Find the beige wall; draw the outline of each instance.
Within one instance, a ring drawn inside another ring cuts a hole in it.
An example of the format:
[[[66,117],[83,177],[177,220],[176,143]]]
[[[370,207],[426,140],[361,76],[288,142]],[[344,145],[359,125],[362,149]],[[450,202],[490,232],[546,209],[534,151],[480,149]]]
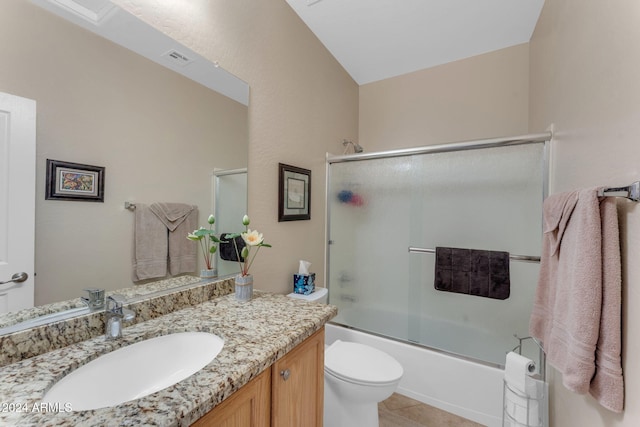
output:
[[[528,43],[493,52],[361,86],[360,91],[359,142],[369,152],[503,136],[511,136],[528,133],[529,51]]]
[[[582,2],[575,0],[548,0],[531,43],[364,86],[360,90],[283,1],[219,2],[200,0],[189,2],[160,2],[152,0],[119,0],[115,1],[248,82],[252,88],[249,115],[249,210],[253,223],[274,247],[262,252],[254,267],[258,288],[287,293],[299,258],[311,260],[322,284],[324,252],[324,154],[342,152],[342,138],[357,140],[369,151],[520,133],[542,131],[553,122],[555,128],[553,180],[552,192],[597,185],[622,185],[639,179],[640,169],[635,154],[640,132],[640,71],[640,54],[638,50],[640,5],[630,1]],[[587,426],[634,426],[640,424],[640,407],[634,404],[640,396],[640,363],[637,357],[640,341],[634,329],[640,322],[639,270],[630,261],[640,256],[640,219],[635,205],[620,200],[620,217],[622,224],[624,295],[624,361],[627,407],[624,415],[614,415],[599,407],[590,397],[573,395],[553,380],[551,423],[552,427]],[[127,126],[116,130],[116,135],[93,132],[77,137],[75,126],[63,126],[72,134],[51,132],[45,136],[55,148],[38,151],[39,170],[47,156],[107,165],[112,178],[132,182],[127,173],[149,150],[136,153],[129,166],[117,174],[107,159],[114,146],[126,154],[134,133]],[[312,169],[312,220],[287,223],[277,223],[277,165],[278,161]],[[92,216],[94,226],[104,227],[109,218],[127,216],[120,207],[123,200],[136,195],[125,191],[109,197],[113,203],[108,218],[96,217],[93,205],[80,204],[74,217]],[[45,122],[52,130],[62,117],[58,109],[51,107],[39,116],[39,131]],[[56,229],[60,213],[53,210],[39,219],[39,228]],[[12,91],[4,75],[0,75],[0,90],[30,97],[31,86]],[[67,91],[50,96],[51,105],[76,101]],[[94,106],[100,114],[80,115],[68,120],[93,121],[105,112]],[[42,80],[48,77],[27,56],[23,59]],[[107,262],[108,258],[97,248],[90,255]],[[39,31],[21,36],[46,38],[50,35]],[[38,203],[43,205],[43,185],[39,178]],[[75,140],[73,148],[62,148],[63,141]],[[4,40],[16,40],[15,35],[2,33]],[[114,99],[106,98],[104,105],[117,105]],[[11,23],[4,19],[0,31]],[[78,247],[88,248],[86,238]],[[13,22],[23,26],[29,19]],[[167,171],[158,167],[158,175]]]
[[[292,291],[292,274],[297,271],[299,258],[309,260],[320,284],[324,283],[325,152],[341,153],[343,138],[357,139],[358,103],[358,86],[320,43],[284,0],[230,1],[225,2],[204,0],[185,2],[161,2],[150,0],[118,0],[117,3],[209,59],[218,61],[221,66],[250,84],[249,127],[249,213],[254,227],[264,233],[265,239],[274,248],[261,250],[252,269],[256,288],[282,293]],[[311,220],[279,223],[277,219],[278,162],[310,169],[312,174]]]
[[[346,138],[361,142],[368,151],[373,151],[460,140],[526,133],[528,116],[528,44],[514,47],[376,83],[358,87],[284,1],[257,1],[249,6],[243,2],[190,2],[189,6],[145,0],[118,0],[118,4],[232,72],[250,84],[251,90],[249,113],[250,144],[249,157],[249,210],[253,223],[274,247],[261,253],[254,267],[258,276],[256,287],[277,292],[290,292],[291,275],[297,268],[299,258],[311,261],[319,283],[324,283],[324,210],[325,152],[339,154],[343,151],[342,140]],[[277,162],[287,163],[312,170],[312,220],[286,223],[277,223]],[[396,138],[387,137],[397,130]],[[261,277],[269,282],[259,284]],[[380,127],[380,116],[385,118]]]
[[[620,0],[606,2],[570,0],[547,0],[531,42],[530,130],[538,130],[553,123],[555,128],[552,193],[599,185],[626,185],[640,178],[638,155],[640,151],[640,51],[637,44],[640,39],[640,3]],[[623,367],[626,384],[625,412],[619,416],[602,408],[590,397],[573,394],[562,387],[560,375],[556,373],[552,382],[551,425],[557,427],[640,426],[640,359],[640,335],[638,331],[640,323],[640,271],[634,262],[640,257],[640,219],[638,205],[619,199],[623,268]]]
[[[23,0],[3,0],[0,5],[0,55],[3,65],[0,69],[0,91],[37,100],[36,277],[36,305],[80,296],[84,287],[97,286],[113,289],[131,286],[131,256],[134,214],[123,209],[125,199],[147,204],[158,200],[198,204],[202,222],[209,216],[211,205],[211,173],[214,167],[238,168],[247,165],[247,108],[61,19]],[[101,166],[105,166],[105,202],[97,203],[45,200],[45,171],[47,158]]]

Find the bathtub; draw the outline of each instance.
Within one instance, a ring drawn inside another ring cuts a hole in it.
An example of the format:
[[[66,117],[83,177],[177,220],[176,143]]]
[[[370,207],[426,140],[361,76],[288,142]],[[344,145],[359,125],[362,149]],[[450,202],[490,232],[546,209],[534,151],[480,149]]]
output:
[[[365,344],[386,352],[398,360],[404,368],[404,374],[397,391],[401,394],[430,405],[490,427],[502,427],[502,410],[503,370],[499,368],[477,363],[445,353],[362,332],[331,322],[325,326],[325,342],[328,346],[337,339]]]

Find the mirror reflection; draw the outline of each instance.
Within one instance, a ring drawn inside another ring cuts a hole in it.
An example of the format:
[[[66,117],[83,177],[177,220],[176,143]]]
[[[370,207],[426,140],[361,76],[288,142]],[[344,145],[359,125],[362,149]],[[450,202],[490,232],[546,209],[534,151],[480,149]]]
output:
[[[0,68],[0,91],[36,101],[37,121],[36,128],[35,295],[34,302],[36,306],[83,297],[85,288],[103,288],[109,290],[132,287],[137,284],[132,278],[134,211],[125,208],[125,203],[150,204],[157,202],[185,203],[198,206],[198,225],[204,225],[214,208],[215,171],[247,168],[247,108],[244,104],[212,90],[70,22],[36,5],[20,0],[11,0],[0,3],[0,33],[5,41],[0,48],[4,66]],[[104,202],[45,200],[46,159],[105,167]],[[232,197],[245,201],[246,195],[235,192]],[[198,274],[202,264],[198,251]],[[129,27],[126,33],[135,34]]]

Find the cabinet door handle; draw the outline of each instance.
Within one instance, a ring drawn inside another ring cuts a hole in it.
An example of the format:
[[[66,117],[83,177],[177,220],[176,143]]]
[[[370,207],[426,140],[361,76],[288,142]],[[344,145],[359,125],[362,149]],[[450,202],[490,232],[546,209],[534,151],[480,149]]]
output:
[[[289,379],[290,375],[290,370],[288,369],[284,370],[283,369],[280,373],[281,377],[286,381]]]

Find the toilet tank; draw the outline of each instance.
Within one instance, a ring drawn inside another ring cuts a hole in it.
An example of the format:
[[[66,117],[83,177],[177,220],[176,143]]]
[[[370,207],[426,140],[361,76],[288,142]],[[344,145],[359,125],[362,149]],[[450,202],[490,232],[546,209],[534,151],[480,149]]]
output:
[[[328,303],[328,288],[316,287],[314,292],[308,295],[293,293],[286,295],[291,298],[304,300],[306,301],[319,303],[326,304]]]

